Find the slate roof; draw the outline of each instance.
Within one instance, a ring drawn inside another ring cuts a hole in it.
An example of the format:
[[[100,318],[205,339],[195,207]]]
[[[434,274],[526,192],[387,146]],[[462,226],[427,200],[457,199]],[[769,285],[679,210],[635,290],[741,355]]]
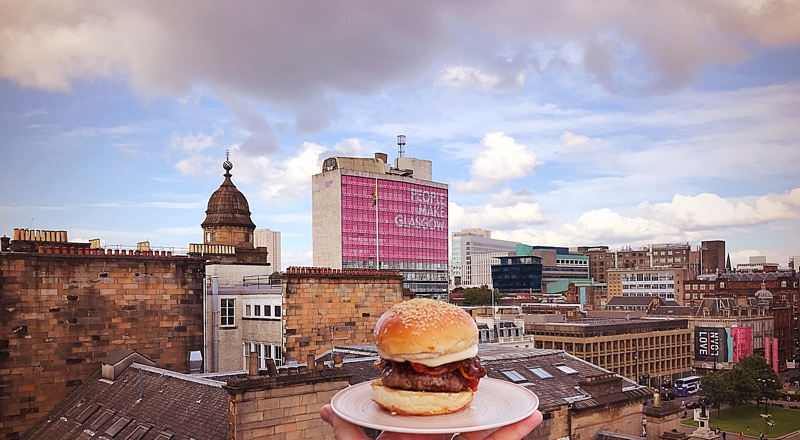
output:
[[[704,309],[708,309],[710,316],[721,316],[726,308],[733,315],[737,314],[739,310],[753,309],[758,307],[758,301],[754,298],[750,297],[746,298],[716,297],[705,297],[698,306],[677,306],[677,307],[663,306],[649,309],[648,315],[653,316],[695,316],[702,317],[704,313]],[[745,303],[740,304],[741,300]]]
[[[536,393],[540,400],[540,408],[545,411],[574,402],[576,409],[606,404],[615,401],[637,399],[643,400],[652,395],[650,388],[640,386],[626,378],[622,378],[623,391],[599,398],[595,398],[580,388],[579,382],[590,376],[612,374],[610,371],[582,360],[561,350],[520,348],[483,344],[479,344],[479,355],[489,377],[519,384]],[[373,364],[378,358],[375,346],[361,345],[336,347],[336,353],[344,355],[344,368],[353,375],[351,384],[377,379],[379,371]],[[538,367],[553,377],[541,378],[531,370]],[[521,380],[514,380],[504,373],[514,371]]]
[[[115,381],[103,379],[99,370],[27,432],[23,438],[30,439],[97,439],[150,440],[227,439],[228,395],[222,387],[224,382],[201,378],[135,363],[133,363],[119,375]]]
[[[655,308],[649,308],[647,315],[650,316],[680,316],[678,317],[687,316],[695,316],[697,308],[689,306],[662,306]]]
[[[717,280],[724,281],[773,281],[783,279],[791,279],[792,277],[790,273],[784,272],[762,272],[750,273],[728,272],[717,275]]]
[[[658,300],[660,305],[664,305],[665,304],[664,300],[659,297],[655,296],[615,296],[610,298],[606,304],[606,307],[621,306],[640,306],[644,307],[649,306],[652,302],[654,298]]]

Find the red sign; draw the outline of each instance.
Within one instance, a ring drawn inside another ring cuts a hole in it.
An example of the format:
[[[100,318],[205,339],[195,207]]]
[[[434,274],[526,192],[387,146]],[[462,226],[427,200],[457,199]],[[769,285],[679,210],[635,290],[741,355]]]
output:
[[[752,337],[751,329],[748,327],[733,327],[729,329],[733,344],[733,356],[732,360],[735,364],[742,358],[753,354]]]

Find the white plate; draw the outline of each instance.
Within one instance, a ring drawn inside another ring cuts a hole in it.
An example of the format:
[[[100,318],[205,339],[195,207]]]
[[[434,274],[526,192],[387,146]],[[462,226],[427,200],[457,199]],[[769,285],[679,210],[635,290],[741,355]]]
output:
[[[538,397],[528,389],[503,380],[482,378],[472,402],[468,407],[451,414],[428,416],[410,416],[394,415],[378,406],[371,398],[371,381],[363,382],[340,391],[333,397],[331,404],[333,411],[342,418],[359,426],[393,432],[426,434],[467,432],[498,428],[521,420],[529,416],[537,410],[539,403]]]

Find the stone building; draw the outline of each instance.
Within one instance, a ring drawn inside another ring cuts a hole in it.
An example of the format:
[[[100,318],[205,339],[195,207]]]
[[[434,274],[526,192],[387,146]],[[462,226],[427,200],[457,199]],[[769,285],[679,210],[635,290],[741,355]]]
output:
[[[251,218],[251,213],[247,199],[236,187],[231,180],[233,164],[226,158],[223,167],[225,171],[223,184],[210,196],[208,201],[205,220],[200,224],[203,229],[203,244],[189,244],[189,256],[201,256],[206,259],[221,263],[260,263],[268,266],[267,247],[255,247],[254,231],[256,227]]]
[[[187,358],[189,352],[202,349],[203,343],[203,260],[171,255],[166,252],[93,249],[86,243],[74,244],[66,241],[65,233],[55,242],[51,230],[31,235],[29,231],[15,230],[15,239],[0,254],[0,406],[0,438],[16,439],[41,417],[82,384],[98,367],[100,360],[116,350],[133,349],[171,370],[188,371]],[[34,251],[11,251],[11,249],[26,249]]]
[[[625,435],[638,437],[642,432],[643,407],[645,402],[653,396],[653,390],[571,355],[561,350],[517,348],[480,344],[478,354],[489,378],[511,382],[533,391],[539,397],[539,408],[545,420],[525,439],[556,439],[560,438],[591,439],[601,430],[611,431]],[[375,346],[339,346],[336,351],[344,356],[343,368],[352,374],[351,385],[378,378],[379,370],[372,365],[378,358]],[[475,399],[480,398],[480,383]]]
[[[697,343],[694,339],[697,329],[715,329],[726,334],[726,339],[733,340],[745,336],[748,340],[733,344],[742,348],[741,356],[757,353],[764,354],[764,337],[774,337],[774,319],[770,313],[769,306],[760,303],[753,297],[705,297],[698,306],[691,307],[685,306],[662,306],[654,303],[648,311],[648,316],[660,318],[668,317],[686,319],[692,334],[692,368],[699,372],[721,368],[730,368],[734,362],[734,347],[730,347],[730,351],[726,353],[721,352],[716,360],[705,358],[697,352]]]
[[[314,440],[334,438],[332,429],[319,418],[320,408],[330,401],[334,394],[348,385],[349,374],[340,366],[325,366],[311,361],[292,368],[253,369],[236,375],[188,375],[156,367],[153,362],[133,351],[127,350],[110,355],[92,376],[27,432],[25,439],[113,438],[147,440],[224,439],[244,440],[265,439],[275,440],[294,439]]]
[[[397,270],[374,270],[289,267],[283,277],[284,314],[283,318],[284,332],[284,355],[286,359],[302,359],[310,354],[321,353],[342,341],[356,344],[363,343],[372,343],[374,326],[381,314],[393,305],[403,300],[403,278]]]

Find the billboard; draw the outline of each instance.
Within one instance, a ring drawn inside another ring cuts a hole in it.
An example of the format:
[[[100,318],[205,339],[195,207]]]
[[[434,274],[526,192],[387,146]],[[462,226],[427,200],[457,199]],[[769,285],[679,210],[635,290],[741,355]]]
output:
[[[359,261],[378,260],[382,264],[388,262],[438,263],[446,268],[448,257],[448,194],[446,189],[409,182],[342,175],[342,253],[344,261]]]
[[[729,339],[731,343],[730,346],[733,347],[733,355],[731,361],[735,363],[739,361],[742,358],[753,354],[752,334],[750,327],[735,327],[729,329]]]
[[[726,328],[707,328],[697,327],[694,332],[694,346],[695,360],[701,361],[722,362],[727,361],[728,355],[728,342]]]
[[[778,348],[778,339],[771,337],[763,337],[764,349],[764,356],[768,365],[772,367],[776,374],[779,373]]]
[[[730,328],[714,327],[709,328],[703,327],[697,327],[694,333],[694,348],[695,360],[699,361],[720,362],[736,363],[742,358],[753,354],[752,331],[750,327],[734,327]]]

